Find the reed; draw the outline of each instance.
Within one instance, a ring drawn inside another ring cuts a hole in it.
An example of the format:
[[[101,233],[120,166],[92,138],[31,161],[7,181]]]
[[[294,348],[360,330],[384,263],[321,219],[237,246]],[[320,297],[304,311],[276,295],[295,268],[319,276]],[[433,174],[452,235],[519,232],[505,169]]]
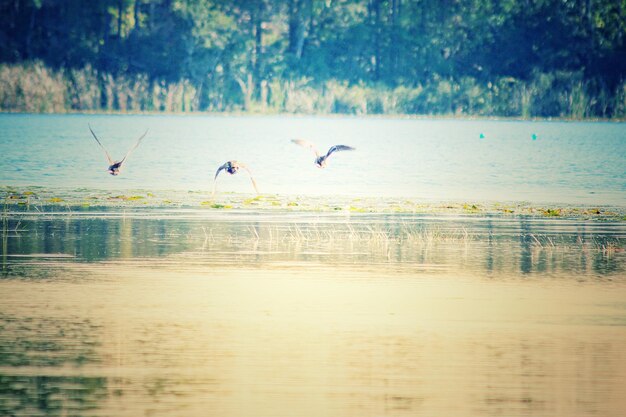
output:
[[[62,74],[50,70],[40,62],[12,65],[0,65],[0,109],[7,111],[17,111],[41,113],[61,112],[66,110],[66,82]]]
[[[8,257],[8,204],[5,198],[4,205],[2,216],[2,233],[1,237],[2,245],[2,271],[3,275],[6,275],[8,271],[8,261],[7,263]]]
[[[231,84],[223,82],[208,86],[184,79],[174,82],[152,79],[144,74],[111,74],[99,72],[88,65],[82,68],[55,71],[37,61],[17,64],[0,64],[0,110],[27,112],[107,111],[134,112],[154,111],[158,112],[241,111],[256,113],[337,114],[364,115],[368,114],[486,116],[523,117],[556,117],[580,119],[597,117],[621,119],[626,118],[626,79],[613,88],[593,79],[585,79],[582,71],[535,72],[529,80],[522,80],[511,77],[498,77],[487,81],[467,76],[458,79],[438,76],[418,83],[394,87],[382,84],[351,84],[338,80],[331,80],[321,83],[306,77],[295,79],[276,79],[262,82],[258,94],[253,91],[233,89]]]
[[[530,234],[526,236],[530,242],[530,246],[533,251],[553,251],[565,253],[574,251],[579,252],[585,252],[599,254],[609,257],[614,255],[619,252],[623,251],[625,243],[624,239],[619,237],[601,237],[595,236],[584,238],[579,236],[574,240],[560,239],[554,236],[544,235]]]
[[[2,228],[3,246],[4,248],[6,242],[3,240],[5,239],[8,232],[8,207],[9,207],[7,199],[5,198],[3,206],[2,219]]]
[[[270,241],[281,243],[309,243],[313,244],[346,243],[373,245],[382,246],[394,244],[399,245],[417,245],[428,246],[440,243],[468,243],[475,239],[464,227],[452,230],[446,230],[434,228],[425,229],[406,224],[393,228],[370,225],[356,227],[351,224],[339,225],[304,225],[293,223],[284,228],[280,226],[268,226],[261,229],[263,236],[268,236]],[[263,239],[256,228],[249,226],[248,235],[244,240],[253,240],[258,241]]]

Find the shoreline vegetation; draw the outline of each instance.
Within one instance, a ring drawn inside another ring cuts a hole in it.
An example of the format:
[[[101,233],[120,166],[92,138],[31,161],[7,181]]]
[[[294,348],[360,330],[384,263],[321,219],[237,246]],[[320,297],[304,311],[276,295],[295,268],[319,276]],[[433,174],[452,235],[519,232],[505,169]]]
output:
[[[399,214],[493,216],[591,220],[617,222],[626,222],[626,207],[617,206],[519,202],[463,201],[423,201],[412,198],[390,198],[336,196],[332,198],[325,197],[265,194],[255,195],[236,193],[222,193],[212,198],[209,191],[159,190],[126,190],[122,192],[80,188],[76,189],[48,188],[33,186],[5,186],[0,187],[0,199],[3,203],[3,212],[27,212],[31,214],[62,214],[73,215],[86,212],[144,209],[194,209],[218,212],[298,213],[372,214],[388,215]]]
[[[530,119],[591,120],[626,121],[626,80],[611,91],[604,87],[595,96],[593,83],[583,80],[581,73],[560,72],[555,74],[537,73],[528,81],[503,76],[492,82],[482,83],[473,77],[465,77],[460,80],[440,79],[413,87],[357,84],[353,85],[333,80],[320,84],[304,78],[295,81],[277,80],[265,85],[263,98],[242,103],[237,100],[219,105],[201,106],[196,87],[187,80],[169,83],[152,81],[144,74],[115,76],[100,72],[87,65],[84,69],[52,69],[39,61],[15,64],[0,64],[0,112],[25,113],[205,114],[282,115],[340,115],[402,117],[438,117]]]

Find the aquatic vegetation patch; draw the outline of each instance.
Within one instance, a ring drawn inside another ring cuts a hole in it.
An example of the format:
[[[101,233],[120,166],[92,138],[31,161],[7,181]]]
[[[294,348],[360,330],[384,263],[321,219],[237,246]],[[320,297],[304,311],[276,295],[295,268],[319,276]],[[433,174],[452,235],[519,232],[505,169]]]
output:
[[[499,212],[507,214],[511,214],[515,213],[515,209],[513,207],[509,207],[497,206],[496,209]]]
[[[463,209],[466,211],[473,212],[477,212],[480,210],[476,204],[470,204],[466,203],[464,204],[463,205]]]
[[[136,195],[126,196],[128,195],[119,195],[115,196],[109,197],[110,200],[116,200],[132,201],[141,200],[145,198],[144,196]]]
[[[231,209],[235,207],[231,204],[227,204],[217,203],[213,201],[204,201],[200,203],[201,206],[216,209]]]
[[[253,195],[228,192],[220,193],[215,197],[207,199],[207,192],[192,192],[176,190],[159,190],[158,194],[152,190],[131,190],[127,193],[119,194],[108,191],[89,189],[57,189],[51,190],[38,187],[2,187],[0,191],[0,197],[8,206],[21,207],[25,211],[31,210],[43,212],[47,210],[46,205],[54,206],[61,203],[66,211],[76,208],[87,209],[91,207],[126,208],[177,206],[182,208],[209,207],[220,209],[227,208],[237,210],[279,211],[359,214],[367,213],[410,214],[454,214],[471,216],[492,215],[549,217],[554,218],[580,218],[607,221],[624,221],[626,214],[626,207],[541,205],[535,205],[530,202],[493,202],[426,202],[418,200],[374,197],[365,197],[269,195]]]
[[[244,206],[245,205],[254,205],[260,201],[259,199],[255,198],[250,198],[243,201]]]
[[[202,203],[203,206],[207,206],[214,209],[232,209],[233,207],[232,205],[228,204],[221,204],[207,201]]]
[[[558,217],[562,215],[562,213],[561,209],[553,209],[549,208],[542,211],[545,216],[552,217]]]

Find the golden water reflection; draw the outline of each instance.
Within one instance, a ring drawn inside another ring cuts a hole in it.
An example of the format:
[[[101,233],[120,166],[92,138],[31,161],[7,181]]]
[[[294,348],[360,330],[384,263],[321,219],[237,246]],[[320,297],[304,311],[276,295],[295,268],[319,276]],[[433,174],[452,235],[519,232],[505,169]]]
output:
[[[399,416],[408,415],[501,416],[621,416],[626,408],[623,390],[626,379],[626,257],[624,250],[625,224],[577,221],[542,221],[531,219],[376,216],[278,217],[235,214],[217,219],[201,217],[71,216],[8,217],[2,238],[2,274],[0,278],[0,415],[21,416],[172,416]]]
[[[620,415],[626,405],[622,392],[626,377],[626,305],[622,283],[600,288],[594,283],[491,281],[462,273],[389,276],[374,272],[265,270],[238,268],[202,268],[182,272],[145,265],[110,266],[105,263],[89,266],[86,280],[64,279],[49,281],[0,281],[0,292],[5,295],[0,306],[1,339],[0,409],[14,415],[69,415],[170,415],[174,412],[186,415],[255,416],[386,415]]]

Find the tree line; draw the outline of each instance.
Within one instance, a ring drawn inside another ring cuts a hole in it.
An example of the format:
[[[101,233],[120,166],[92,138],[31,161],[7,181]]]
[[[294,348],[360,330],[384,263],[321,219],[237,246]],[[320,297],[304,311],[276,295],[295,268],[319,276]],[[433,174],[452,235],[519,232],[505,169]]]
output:
[[[185,0],[0,0],[0,109],[11,111],[236,111],[371,114],[430,114],[529,117],[626,118],[626,0]]]

